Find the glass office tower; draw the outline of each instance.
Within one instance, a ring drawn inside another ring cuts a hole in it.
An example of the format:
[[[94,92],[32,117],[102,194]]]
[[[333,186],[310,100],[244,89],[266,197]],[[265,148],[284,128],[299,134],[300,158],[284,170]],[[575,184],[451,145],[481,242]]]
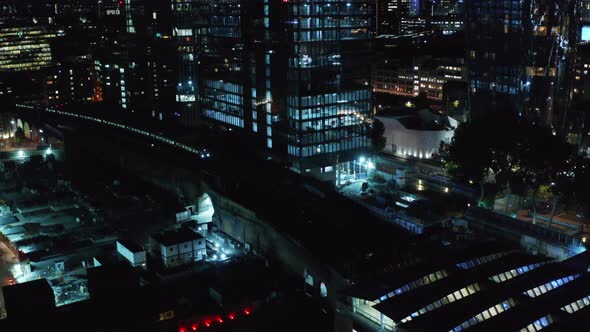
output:
[[[25,26],[25,22],[9,22],[0,25],[0,71],[10,71],[10,72],[39,70],[47,67],[52,64],[51,40],[59,36],[62,33],[51,31],[43,26]]]
[[[334,169],[334,165],[357,157],[367,145],[367,132],[369,123],[372,117],[372,92],[369,80],[370,76],[369,57],[371,30],[371,8],[368,1],[325,1],[301,0],[287,2],[286,32],[284,54],[288,57],[286,74],[287,82],[284,117],[288,120],[287,150],[295,169],[301,172],[312,172],[316,171],[328,173]]]
[[[255,1],[229,0],[221,0],[217,1],[200,1],[196,11],[199,24],[197,28],[197,54],[199,85],[199,101],[202,116],[230,127],[244,128],[251,105],[251,98],[252,80],[249,73],[250,67],[248,50],[253,41],[249,37],[250,30],[255,28],[247,25],[252,19],[249,9]],[[257,15],[253,11],[251,15]]]
[[[272,156],[291,164],[293,169],[301,172],[335,173],[335,165],[358,157],[368,144],[366,136],[372,115],[372,94],[370,82],[370,65],[371,13],[370,0],[192,0],[189,5],[193,7],[192,25],[176,32],[180,36],[194,35],[196,80],[180,82],[179,91],[190,88],[195,93],[201,117],[226,128],[240,130],[250,135]],[[189,46],[179,39],[179,49]]]

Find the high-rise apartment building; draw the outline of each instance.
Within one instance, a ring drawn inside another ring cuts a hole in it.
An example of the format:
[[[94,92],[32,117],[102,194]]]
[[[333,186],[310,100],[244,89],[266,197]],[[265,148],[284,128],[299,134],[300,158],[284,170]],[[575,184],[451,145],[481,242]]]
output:
[[[127,93],[127,72],[128,54],[126,40],[126,31],[123,6],[118,3],[112,4],[104,3],[98,7],[99,12],[97,24],[99,35],[96,48],[94,52],[94,63],[97,69],[102,87],[102,104],[108,109],[115,109],[126,111],[129,105],[129,97]]]
[[[470,90],[470,108],[472,117],[489,110],[489,106],[501,99],[508,101],[519,115],[535,122],[550,126],[555,125],[557,131],[566,127],[566,116],[570,103],[573,90],[573,64],[578,36],[576,13],[577,1],[503,1],[469,0],[466,3],[466,26],[468,71]]]
[[[359,156],[359,151],[367,147],[367,132],[372,112],[372,94],[370,80],[369,44],[372,32],[372,9],[369,1],[235,0],[195,0],[181,2],[173,1],[178,17],[193,17],[191,21],[177,21],[178,27],[175,31],[183,67],[178,88],[180,101],[188,103],[197,102],[201,117],[230,129],[238,129],[250,133],[272,154],[288,160],[296,171],[335,175],[336,164]]]
[[[419,0],[376,0],[376,11],[375,22],[377,35],[394,35],[399,34],[401,21],[404,18],[414,17],[419,15],[421,9]]]
[[[172,13],[169,3],[159,1],[137,0],[121,0],[117,5],[107,4],[98,7],[101,36],[98,42],[97,58],[104,89],[105,104],[118,105],[122,110],[134,114],[139,118],[172,119],[177,116],[175,99],[176,91],[175,41],[172,37]]]
[[[56,64],[49,72],[46,84],[45,102],[50,105],[58,105],[64,103],[73,103],[78,104],[100,102],[103,100],[102,82],[100,78],[100,68],[95,65],[94,61],[86,57],[76,57]]]
[[[377,35],[400,35],[413,34],[428,31],[434,31],[439,30],[446,34],[451,34],[463,29],[463,17],[464,11],[463,0],[377,0],[376,5],[376,18],[375,22]]]
[[[183,124],[194,125],[199,122],[199,110],[197,101],[196,52],[196,39],[197,27],[203,25],[198,20],[196,13],[199,3],[197,0],[171,0],[171,7],[173,12],[174,20],[173,37],[176,43],[177,67],[177,76],[176,80],[177,88],[176,97],[177,107],[180,119]]]

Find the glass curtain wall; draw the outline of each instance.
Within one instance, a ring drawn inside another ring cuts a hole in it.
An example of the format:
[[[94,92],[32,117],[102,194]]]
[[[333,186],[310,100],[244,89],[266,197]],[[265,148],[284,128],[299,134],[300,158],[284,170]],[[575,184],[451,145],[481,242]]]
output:
[[[366,135],[372,109],[372,94],[369,83],[369,68],[365,56],[369,48],[371,9],[367,0],[327,0],[319,1],[309,0],[290,1],[289,12],[289,19],[293,22],[290,36],[293,40],[293,48],[288,61],[288,82],[287,113],[290,131],[288,137],[288,153],[292,156],[302,158],[367,147]]]

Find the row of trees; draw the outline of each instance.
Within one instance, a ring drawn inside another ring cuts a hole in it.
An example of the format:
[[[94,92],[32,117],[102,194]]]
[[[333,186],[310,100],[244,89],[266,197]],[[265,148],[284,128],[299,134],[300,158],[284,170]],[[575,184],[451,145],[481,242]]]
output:
[[[537,217],[537,203],[540,198],[551,203],[550,225],[560,203],[575,204],[586,208],[590,207],[590,165],[587,159],[579,153],[576,147],[568,143],[549,128],[532,124],[528,121],[517,118],[514,112],[500,111],[490,112],[458,127],[450,144],[441,144],[441,155],[448,173],[459,180],[480,183],[482,190],[480,205],[483,199],[485,184],[494,184],[497,191],[507,190],[509,200],[511,195],[525,196],[532,195],[532,217],[535,224]]]

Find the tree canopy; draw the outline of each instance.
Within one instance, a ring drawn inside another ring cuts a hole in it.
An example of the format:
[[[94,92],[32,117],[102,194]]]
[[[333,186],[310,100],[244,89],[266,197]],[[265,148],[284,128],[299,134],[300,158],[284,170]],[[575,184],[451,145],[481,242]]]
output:
[[[508,188],[517,195],[523,195],[529,192],[533,192],[533,205],[539,191],[543,188],[543,193],[549,193],[554,196],[564,195],[571,191],[575,177],[575,170],[582,159],[578,154],[576,148],[568,143],[562,138],[554,134],[550,128],[542,127],[520,119],[515,116],[515,112],[503,111],[490,112],[458,127],[450,144],[441,151],[448,173],[459,180],[483,183],[494,183],[500,188]]]
[[[385,128],[383,122],[375,118],[369,131],[369,136],[372,148],[375,153],[379,153],[385,148],[386,144],[386,139],[384,136]]]

